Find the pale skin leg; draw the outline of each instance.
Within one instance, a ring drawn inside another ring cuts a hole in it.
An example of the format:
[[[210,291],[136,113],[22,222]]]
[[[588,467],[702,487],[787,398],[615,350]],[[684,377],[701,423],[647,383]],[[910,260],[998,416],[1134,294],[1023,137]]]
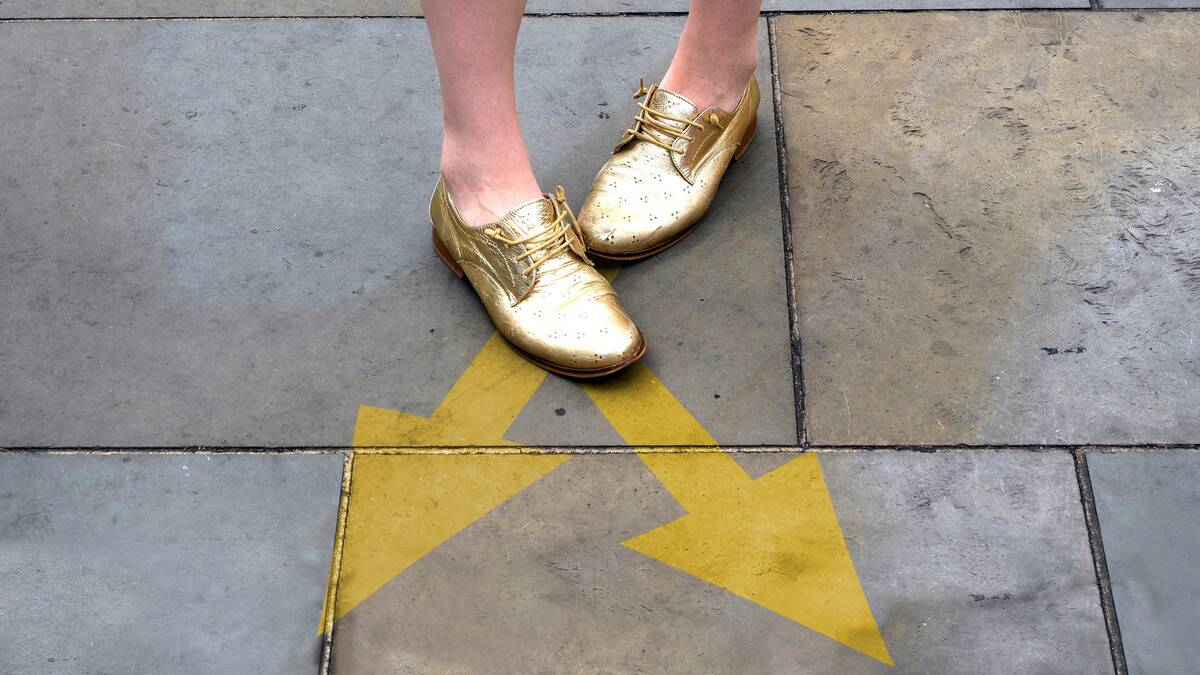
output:
[[[511,207],[541,196],[517,117],[514,81],[515,46],[526,0],[422,0],[441,84],[444,122],[441,171],[451,196],[466,222],[479,227],[501,218]],[[674,57],[661,86],[685,96],[702,108],[712,104],[730,111],[736,104],[758,62],[756,38],[760,0],[694,0]]]
[[[444,128],[440,169],[451,196],[466,223],[479,227],[498,220],[513,207],[541,196],[522,135],[516,109],[514,81],[515,46],[526,0],[422,0],[441,84]]]
[[[729,112],[735,107],[758,63],[757,40],[760,0],[692,0],[688,17],[671,64],[661,83],[661,87],[685,96],[702,109],[712,104]]]

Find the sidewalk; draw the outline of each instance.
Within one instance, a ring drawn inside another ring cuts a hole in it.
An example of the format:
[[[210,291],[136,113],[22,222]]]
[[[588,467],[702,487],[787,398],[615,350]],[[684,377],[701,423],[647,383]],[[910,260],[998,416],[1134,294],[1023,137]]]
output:
[[[0,672],[17,673],[761,672],[766,673],[1188,673],[1198,660],[1200,520],[1200,321],[1200,13],[1071,1],[764,2],[759,137],[725,179],[717,205],[694,234],[667,254],[607,272],[651,344],[645,360],[617,377],[584,386],[531,367],[498,339],[470,288],[442,268],[429,243],[425,204],[436,177],[439,113],[436,78],[417,2],[331,2],[42,2],[0,3],[0,449]],[[665,69],[686,3],[532,0],[520,40],[518,98],[542,186],[561,184],[576,205],[634,110],[629,93]],[[842,9],[1015,9],[1027,11],[824,12]]]

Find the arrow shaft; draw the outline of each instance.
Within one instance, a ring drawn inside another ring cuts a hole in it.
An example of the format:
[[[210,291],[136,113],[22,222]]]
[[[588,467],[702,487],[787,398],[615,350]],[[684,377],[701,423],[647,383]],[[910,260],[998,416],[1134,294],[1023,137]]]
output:
[[[683,447],[676,451],[642,451],[637,454],[672,495],[690,512],[710,503],[714,496],[744,489],[752,481],[731,456],[717,449],[715,440],[653,373],[647,366],[640,362],[634,364],[617,376],[602,382],[581,384],[591,400],[627,443],[636,446],[670,445]],[[703,447],[707,450],[698,452],[695,447]]]
[[[546,377],[546,371],[527,361],[508,345],[499,332],[493,332],[490,338],[452,387],[431,417],[439,424],[454,428],[463,438],[480,439],[501,439]]]

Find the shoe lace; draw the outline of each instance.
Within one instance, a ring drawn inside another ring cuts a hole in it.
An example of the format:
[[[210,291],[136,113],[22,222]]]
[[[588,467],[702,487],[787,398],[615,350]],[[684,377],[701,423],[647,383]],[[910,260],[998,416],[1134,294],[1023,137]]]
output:
[[[691,128],[702,128],[703,124],[650,108],[647,101],[639,101],[640,112],[635,116],[633,124],[627,131],[630,136],[650,143],[671,152],[683,152],[683,148],[674,148],[673,141],[681,139],[688,142],[694,140],[686,132]],[[644,77],[640,77],[638,90],[632,95],[635,100],[646,97],[652,91],[646,88]],[[681,128],[673,126],[667,122],[685,125]],[[671,140],[664,140],[663,135]],[[657,132],[660,136],[650,131]]]
[[[586,264],[593,265],[582,245],[583,233],[567,201],[564,188],[557,185],[552,199],[558,216],[544,229],[522,237],[513,238],[507,237],[499,227],[490,227],[485,230],[486,235],[510,246],[524,245],[527,249],[515,258],[519,261],[528,259],[531,261],[524,272],[530,276],[548,261],[568,251],[574,251]]]

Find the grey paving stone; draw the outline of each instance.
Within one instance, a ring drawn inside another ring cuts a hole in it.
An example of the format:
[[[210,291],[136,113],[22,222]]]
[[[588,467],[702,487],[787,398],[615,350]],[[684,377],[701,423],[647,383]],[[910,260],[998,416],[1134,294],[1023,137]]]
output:
[[[1195,572],[1200,550],[1200,454],[1195,451],[1130,451],[1126,452],[1090,452],[1086,455],[1092,482],[1121,635],[1130,673],[1137,674],[1190,672],[1200,660],[1200,649],[1192,629],[1200,618],[1200,581]]]
[[[992,444],[1190,442],[1200,437],[1200,360],[1195,342],[1200,305],[1200,226],[1194,216],[1200,197],[1200,122],[1195,113],[1196,38],[1200,16],[1177,13],[1064,13],[1040,12],[780,17],[775,24],[789,148],[791,216],[794,229],[797,317],[802,333],[808,434],[814,443],[983,443]]]
[[[876,611],[899,671],[915,673],[1109,673],[1113,671],[1072,458],[1068,453],[1000,451],[939,453],[851,453],[822,458],[822,466],[861,577]]]
[[[415,16],[421,13],[420,0],[6,0],[0,3],[0,17],[27,18],[126,18],[171,17],[260,17],[283,16],[311,17],[328,16]]]
[[[0,18],[231,17],[304,16],[421,16],[420,3],[416,0],[190,0],[182,3],[178,0],[9,0],[0,3]],[[1051,8],[1088,7],[1086,0],[764,0],[762,11],[801,11],[981,9]],[[687,0],[528,0],[526,14],[592,13],[607,14],[633,13],[686,12],[691,3]]]
[[[576,456],[462,531],[356,606],[335,626],[332,664],[335,673],[408,672],[498,672],[993,673],[1110,673],[1112,669],[1072,460],[1068,453],[970,452],[908,453],[902,452],[822,454],[820,461],[865,592],[896,665],[893,669],[752,603],[624,547],[621,542],[681,516],[681,508],[634,455]],[[345,541],[346,551],[370,542]]]
[[[158,454],[42,455],[0,453],[0,635],[0,671],[11,674],[132,672],[151,673],[315,673],[320,651],[317,633],[328,573],[340,490],[341,455],[248,455]]]
[[[529,445],[553,446],[556,438],[586,437],[596,445],[613,446],[625,445],[623,440],[578,386],[564,379],[556,378],[546,380],[513,423],[506,436],[510,440]]]
[[[436,177],[440,116],[436,79],[424,27],[418,20],[331,20],[313,21],[16,22],[0,26],[0,147],[4,148],[0,204],[0,368],[13,375],[0,381],[0,444],[11,446],[340,445],[350,443],[357,407],[364,403],[428,416],[493,330],[471,290],[443,268],[428,243],[427,198]],[[721,443],[794,443],[795,435],[775,148],[766,123],[764,134],[730,175],[720,203],[700,230],[675,251],[621,272],[617,286],[653,344],[647,363]],[[522,33],[519,99],[542,185],[563,184],[577,204],[634,109],[629,97],[641,73],[653,77],[666,68],[682,18],[528,19]],[[582,428],[555,443],[605,443],[612,431]]]

